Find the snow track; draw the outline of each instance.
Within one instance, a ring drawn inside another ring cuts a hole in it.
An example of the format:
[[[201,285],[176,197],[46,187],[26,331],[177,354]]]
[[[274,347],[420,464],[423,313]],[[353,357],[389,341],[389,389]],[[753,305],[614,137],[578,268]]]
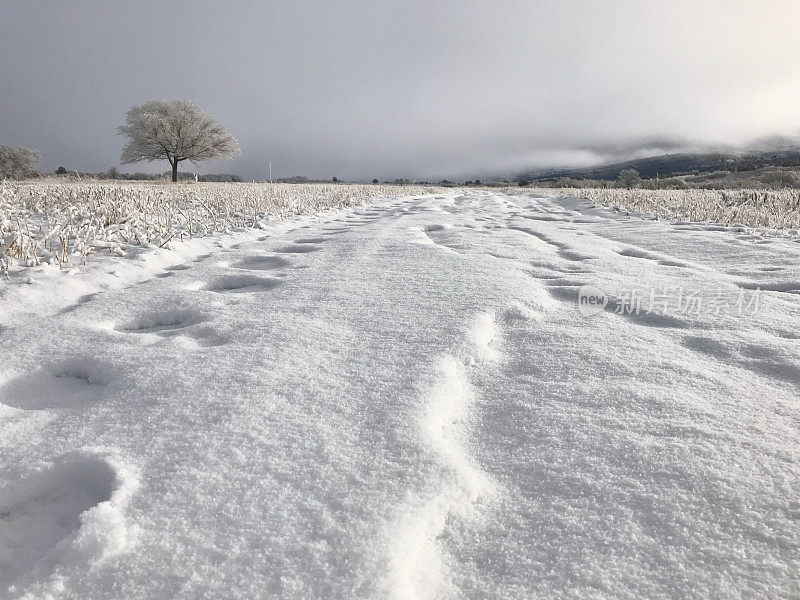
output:
[[[480,520],[475,510],[476,502],[487,500],[494,491],[494,484],[470,455],[468,430],[474,393],[469,380],[469,369],[475,366],[476,359],[494,360],[498,357],[492,345],[495,338],[494,315],[487,313],[479,316],[469,333],[473,343],[462,354],[461,360],[451,355],[442,356],[436,365],[434,386],[424,394],[419,426],[423,441],[434,453],[444,472],[436,474],[435,491],[421,505],[415,497],[399,510],[400,520],[389,530],[393,545],[386,596],[404,600],[418,598],[448,597],[457,594],[448,574],[450,558],[442,540],[448,529],[459,525],[468,527],[470,520]]]
[[[741,597],[797,598],[800,567],[800,372],[800,245],[697,224],[628,219],[572,199],[524,198],[455,190],[450,194],[404,198],[268,225],[261,229],[97,261],[70,273],[37,266],[0,285],[0,342],[6,350],[0,372],[0,598],[177,598],[474,599]],[[764,289],[758,309],[742,316],[651,308],[624,310],[630,288],[728,294]],[[582,316],[578,302],[589,288],[605,295],[590,316]]]

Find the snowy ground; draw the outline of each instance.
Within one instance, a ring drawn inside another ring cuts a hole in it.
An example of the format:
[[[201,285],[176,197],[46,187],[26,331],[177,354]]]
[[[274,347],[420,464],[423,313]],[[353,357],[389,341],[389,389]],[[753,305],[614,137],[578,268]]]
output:
[[[455,191],[447,195],[395,199],[244,233],[99,261],[67,276],[48,266],[30,268],[0,287],[0,339],[5,350],[0,385],[0,597],[17,598],[557,598],[800,598],[800,365],[800,244],[692,223],[676,224],[624,218],[574,202]],[[578,310],[579,289],[587,283],[607,294],[605,310],[585,318]],[[628,311],[633,288],[665,301]],[[698,293],[706,305],[669,306],[669,300]]]

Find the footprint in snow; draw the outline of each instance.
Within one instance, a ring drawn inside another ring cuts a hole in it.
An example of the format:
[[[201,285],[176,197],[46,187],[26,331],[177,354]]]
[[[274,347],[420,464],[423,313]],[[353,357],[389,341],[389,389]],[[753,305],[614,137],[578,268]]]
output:
[[[800,339],[800,331],[794,331],[782,329],[778,329],[773,331],[773,333],[776,337],[789,340],[796,340]]]
[[[546,280],[544,284],[547,287],[580,287],[586,284],[584,281],[579,281],[562,278],[561,277],[545,276],[546,277],[539,277]]]
[[[690,349],[724,361],[728,364],[732,363],[736,366],[773,380],[778,380],[794,386],[800,387],[800,368],[792,360],[792,355],[761,344],[756,345],[736,346],[730,348],[719,341],[712,338],[700,336],[688,336],[680,343],[685,347]]]
[[[503,320],[510,323],[517,322],[522,322],[532,320],[537,320],[540,318],[540,314],[524,303],[517,300],[515,300],[510,302],[503,312],[502,315]]]
[[[649,252],[640,248],[628,247],[617,252],[621,256],[653,261],[661,265],[685,268],[688,265],[680,261],[654,253]]]
[[[86,294],[78,298],[77,302],[74,304],[61,310],[59,314],[66,314],[75,310],[93,299],[98,293],[94,293]]]
[[[284,253],[295,254],[308,253],[315,252],[321,249],[317,246],[307,243],[305,244],[292,244],[284,246],[278,249],[277,252]]]
[[[787,293],[790,294],[800,294],[800,281],[792,281],[774,282],[770,283],[766,282],[757,282],[751,281],[749,282],[741,282],[738,284],[740,288],[747,290],[757,290]]]
[[[558,254],[562,257],[568,260],[577,262],[589,260],[593,259],[594,257],[576,252],[567,250],[559,249]]]
[[[530,220],[536,221],[551,222],[568,222],[571,220],[566,217],[544,214],[539,214],[534,216],[530,215],[520,215],[520,218],[524,218]]]
[[[205,320],[204,314],[194,310],[177,308],[173,309],[156,310],[143,313],[135,317],[130,321],[116,328],[119,331],[131,333],[156,333],[180,329],[194,325]]]
[[[658,261],[658,264],[665,266],[675,267],[680,268],[687,268],[690,266],[680,261],[669,259],[663,259]]]
[[[53,364],[32,373],[27,373],[12,379],[0,386],[0,403],[15,408],[26,410],[64,409],[75,409],[100,400],[104,397],[109,380],[107,374],[111,369],[91,358],[87,357]]]
[[[232,340],[230,336],[221,334],[214,328],[210,326],[203,325],[180,331],[161,333],[162,336],[172,339],[175,343],[191,349],[197,347],[208,348],[221,346],[229,344]]]
[[[704,354],[711,355],[721,358],[729,358],[731,354],[730,349],[721,342],[712,338],[701,336],[691,335],[683,338],[680,343],[684,347]]]
[[[213,347],[225,345],[231,342],[231,338],[229,336],[218,333],[213,327],[203,326],[192,330],[188,334],[189,337],[194,340],[197,345],[204,347]]]
[[[235,268],[247,270],[274,270],[288,267],[292,265],[290,261],[280,256],[267,255],[261,256],[253,256],[245,258],[233,265]]]
[[[232,275],[222,275],[210,281],[201,288],[210,291],[221,293],[243,293],[265,291],[277,287],[281,282],[279,279],[269,278],[246,274],[234,274]]]
[[[219,346],[229,343],[231,338],[218,332],[212,327],[200,324],[207,320],[203,313],[185,309],[168,309],[141,314],[126,324],[115,328],[119,331],[137,334],[154,334],[163,338],[170,338],[179,342],[187,340],[187,345],[206,347]]]
[[[57,460],[50,468],[32,473],[0,490],[0,593],[13,585],[22,587],[38,580],[45,580],[59,563],[91,562],[101,559],[108,552],[124,551],[130,540],[124,517],[119,511],[119,505],[136,485],[135,478],[120,471],[100,452],[71,452]],[[103,503],[103,510],[94,509]]]

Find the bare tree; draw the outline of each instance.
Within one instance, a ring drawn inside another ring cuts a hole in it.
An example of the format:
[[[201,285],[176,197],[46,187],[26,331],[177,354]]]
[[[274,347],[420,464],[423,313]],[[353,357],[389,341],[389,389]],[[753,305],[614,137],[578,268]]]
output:
[[[33,163],[40,160],[39,151],[20,146],[15,147],[5,146],[0,146],[0,177],[5,178],[20,179],[34,175]]]
[[[215,158],[229,158],[240,152],[238,143],[228,130],[190,101],[176,100],[157,100],[133,107],[127,112],[124,124],[118,128],[118,133],[129,138],[122,151],[121,162],[126,163],[167,159],[172,167],[172,182],[177,181],[179,163],[186,160],[196,163],[200,161]]]

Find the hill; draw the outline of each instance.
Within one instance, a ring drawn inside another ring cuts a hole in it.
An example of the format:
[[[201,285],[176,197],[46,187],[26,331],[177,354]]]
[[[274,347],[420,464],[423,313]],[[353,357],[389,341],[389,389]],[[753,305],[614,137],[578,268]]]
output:
[[[565,177],[604,180],[615,180],[621,171],[627,169],[636,169],[642,177],[648,178],[657,176],[694,175],[719,171],[726,171],[737,173],[757,170],[766,167],[800,167],[800,147],[785,150],[741,153],[676,153],[638,159],[585,168],[566,169],[532,170],[518,174],[513,180],[546,181]]]

